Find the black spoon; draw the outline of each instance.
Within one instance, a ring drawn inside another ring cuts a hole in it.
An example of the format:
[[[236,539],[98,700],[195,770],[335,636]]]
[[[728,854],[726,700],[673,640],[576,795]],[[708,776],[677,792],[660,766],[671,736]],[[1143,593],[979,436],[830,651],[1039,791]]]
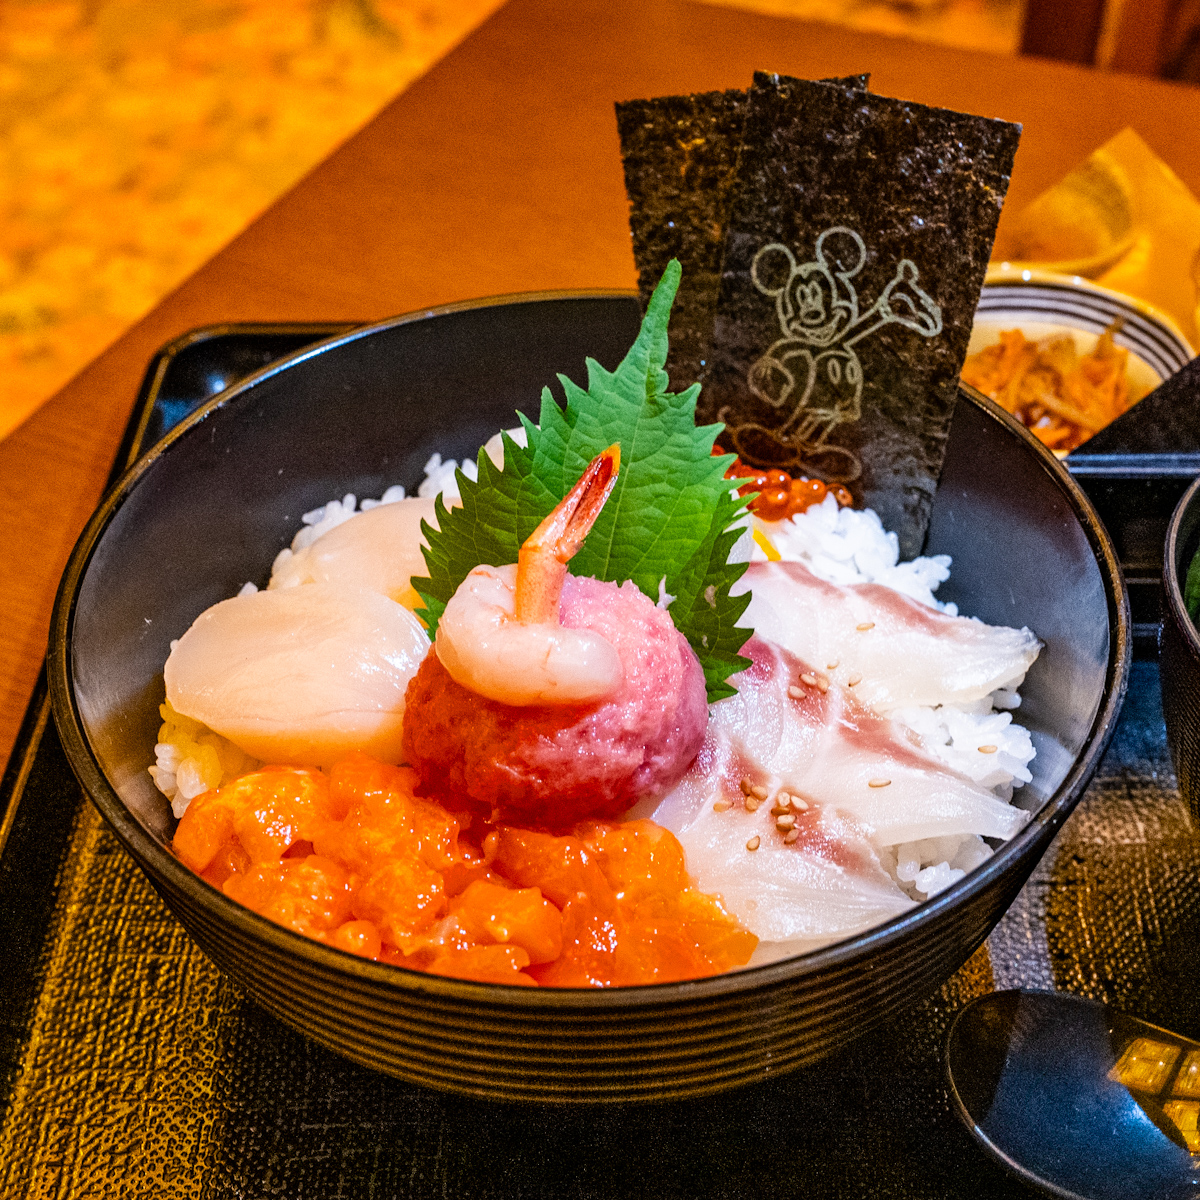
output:
[[[948,1034],[946,1061],[950,1089],[962,1119],[984,1148],[1019,1177],[1058,1196],[1094,1200],[1200,1200],[1200,1043],[1120,1013],[1100,1003],[1060,993],[1002,991],[975,1000],[958,1014]]]

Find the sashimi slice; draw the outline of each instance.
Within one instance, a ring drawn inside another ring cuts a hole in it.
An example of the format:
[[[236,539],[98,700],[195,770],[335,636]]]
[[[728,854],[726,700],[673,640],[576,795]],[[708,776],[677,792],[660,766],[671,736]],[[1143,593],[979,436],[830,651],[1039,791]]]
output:
[[[799,839],[786,845],[770,811],[770,800],[755,812],[747,811],[737,784],[737,756],[730,743],[718,735],[707,743],[691,773],[658,806],[652,819],[672,830],[683,844],[687,866],[702,891],[719,894],[729,910],[763,943],[759,957],[775,957],[765,943],[796,943],[780,953],[798,952],[841,940],[911,909],[914,903],[883,869],[863,833],[833,811],[819,811],[814,805],[798,817]],[[734,800],[733,807],[721,812],[712,806]]]
[[[1020,681],[1036,659],[1041,644],[1030,630],[988,625],[972,618],[949,616],[880,584],[837,585],[823,581],[799,562],[752,563],[738,586],[753,593],[743,620],[763,638],[780,645],[844,685],[854,684],[856,700],[882,713],[901,707],[973,703]]]
[[[925,752],[904,727],[863,707],[852,694],[788,651],[754,636],[743,649],[753,665],[734,679],[738,694],[713,706],[705,744],[685,779],[657,805],[652,818],[674,832],[684,846],[689,869],[703,890],[720,894],[731,911],[763,941],[801,941],[807,946],[836,941],[905,911],[913,902],[879,864],[877,849],[929,837],[974,834],[1007,839],[1027,823],[1027,816]],[[793,797],[791,827],[779,829],[774,809],[780,791]],[[742,787],[759,788],[766,797],[756,808]]]
[[[334,583],[350,588],[361,588],[385,595],[411,609],[421,602],[410,582],[411,577],[428,575],[423,553],[422,519],[436,526],[434,499],[408,498],[364,510],[330,530],[309,545],[293,553],[282,554],[273,571],[269,586],[271,590],[313,583]]]
[[[400,761],[405,689],[430,647],[427,634],[410,610],[375,592],[314,582],[305,586],[236,596],[207,609],[175,644],[164,668],[167,698],[177,712],[202,722],[253,757],[275,763],[328,766],[356,750],[392,762]]]
[[[917,737],[901,725],[866,709],[840,688],[832,685],[826,694],[815,688],[805,688],[802,699],[789,699],[794,720],[821,729],[825,736],[814,739],[812,756],[796,788],[802,796],[816,798],[851,817],[875,846],[890,846],[929,838],[971,834],[1008,840],[1027,824],[1028,814],[950,768],[922,748]],[[779,652],[774,667],[777,678],[795,680],[796,663],[784,652]],[[803,664],[798,664],[801,672],[811,671]]]

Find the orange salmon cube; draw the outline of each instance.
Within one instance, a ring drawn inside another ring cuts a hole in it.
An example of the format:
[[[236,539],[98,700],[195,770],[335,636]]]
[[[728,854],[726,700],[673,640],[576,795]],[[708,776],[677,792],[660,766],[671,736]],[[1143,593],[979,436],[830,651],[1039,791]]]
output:
[[[336,928],[350,918],[352,887],[346,871],[336,862],[315,855],[302,859],[289,859],[276,863],[255,864],[244,874],[235,874],[225,881],[223,889],[231,898],[276,923],[310,937],[317,937]]]
[[[353,903],[354,914],[357,918],[370,921],[376,925],[385,941],[405,950],[412,939],[430,928],[447,911],[442,877],[415,858],[400,858],[385,863],[371,874],[358,890]]]
[[[546,963],[558,957],[562,949],[562,915],[556,907],[543,897],[537,887],[512,889],[481,880],[471,884],[453,903],[450,910],[472,940],[516,945],[525,950],[531,963]]]
[[[492,945],[461,949],[453,949],[438,956],[425,969],[430,973],[479,982],[491,982],[535,986],[535,980],[522,969],[528,965],[528,955],[519,947],[503,945]]]
[[[559,836],[502,825],[498,830],[492,867],[520,887],[538,887],[547,898],[560,908],[580,893],[586,894],[597,904],[610,906],[614,901],[612,890],[592,854],[578,838]]]

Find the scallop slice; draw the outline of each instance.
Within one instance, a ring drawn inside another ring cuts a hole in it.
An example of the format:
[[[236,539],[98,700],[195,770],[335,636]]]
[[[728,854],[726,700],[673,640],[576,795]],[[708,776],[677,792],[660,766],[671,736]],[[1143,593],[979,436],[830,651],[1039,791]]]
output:
[[[164,669],[168,701],[179,712],[203,723],[253,757],[267,762],[328,766],[352,752],[361,751],[389,762],[400,762],[405,689],[431,645],[426,632],[408,609],[375,591],[314,582],[304,586],[237,596],[205,610],[174,646]]]
[[[1020,682],[1036,658],[1042,645],[1030,630],[988,625],[972,618],[947,615],[880,584],[835,585],[821,580],[799,562],[752,563],[738,586],[753,593],[743,620],[759,634],[810,664],[837,664],[834,680],[854,686],[855,699],[880,713],[903,707],[972,703],[983,699],[996,689]]]
[[[422,519],[436,527],[435,500],[416,497],[379,505],[354,515],[299,551],[281,553],[272,571],[269,591],[316,583],[329,583],[376,592],[412,609],[421,602],[410,581],[413,576],[423,577],[428,574],[423,552]]]

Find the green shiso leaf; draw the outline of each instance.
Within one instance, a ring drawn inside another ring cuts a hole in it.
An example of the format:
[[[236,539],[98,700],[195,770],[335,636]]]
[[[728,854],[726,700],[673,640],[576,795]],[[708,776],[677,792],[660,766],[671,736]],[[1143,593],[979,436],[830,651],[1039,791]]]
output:
[[[439,496],[435,507],[438,530],[423,522],[429,577],[411,580],[426,605],[421,614],[432,635],[449,599],[474,566],[514,564],[521,544],[563,498],[595,456],[616,441],[621,445],[621,468],[614,491],[570,569],[573,574],[617,582],[632,580],[651,600],[659,601],[661,585],[674,598],[668,610],[703,666],[710,703],[735,693],[727,678],[750,664],[738,652],[752,632],[735,624],[749,602],[749,594],[732,597],[729,589],[745,571],[745,564],[728,564],[728,554],[740,531],[729,527],[745,513],[745,504],[724,475],[734,456],[711,454],[720,425],[695,426],[698,385],[670,395],[665,370],[668,317],[682,272],[673,259],[653,295],[637,338],[615,373],[588,358],[586,390],[560,375],[567,408],[560,409],[548,388],[543,389],[539,426],[521,415],[529,446],[520,448],[505,434],[502,472],[481,449],[476,483],[457,473],[462,505],[448,510]]]
[[[1200,624],[1200,550],[1193,557],[1188,568],[1184,589],[1184,600],[1186,611],[1194,624]]]

